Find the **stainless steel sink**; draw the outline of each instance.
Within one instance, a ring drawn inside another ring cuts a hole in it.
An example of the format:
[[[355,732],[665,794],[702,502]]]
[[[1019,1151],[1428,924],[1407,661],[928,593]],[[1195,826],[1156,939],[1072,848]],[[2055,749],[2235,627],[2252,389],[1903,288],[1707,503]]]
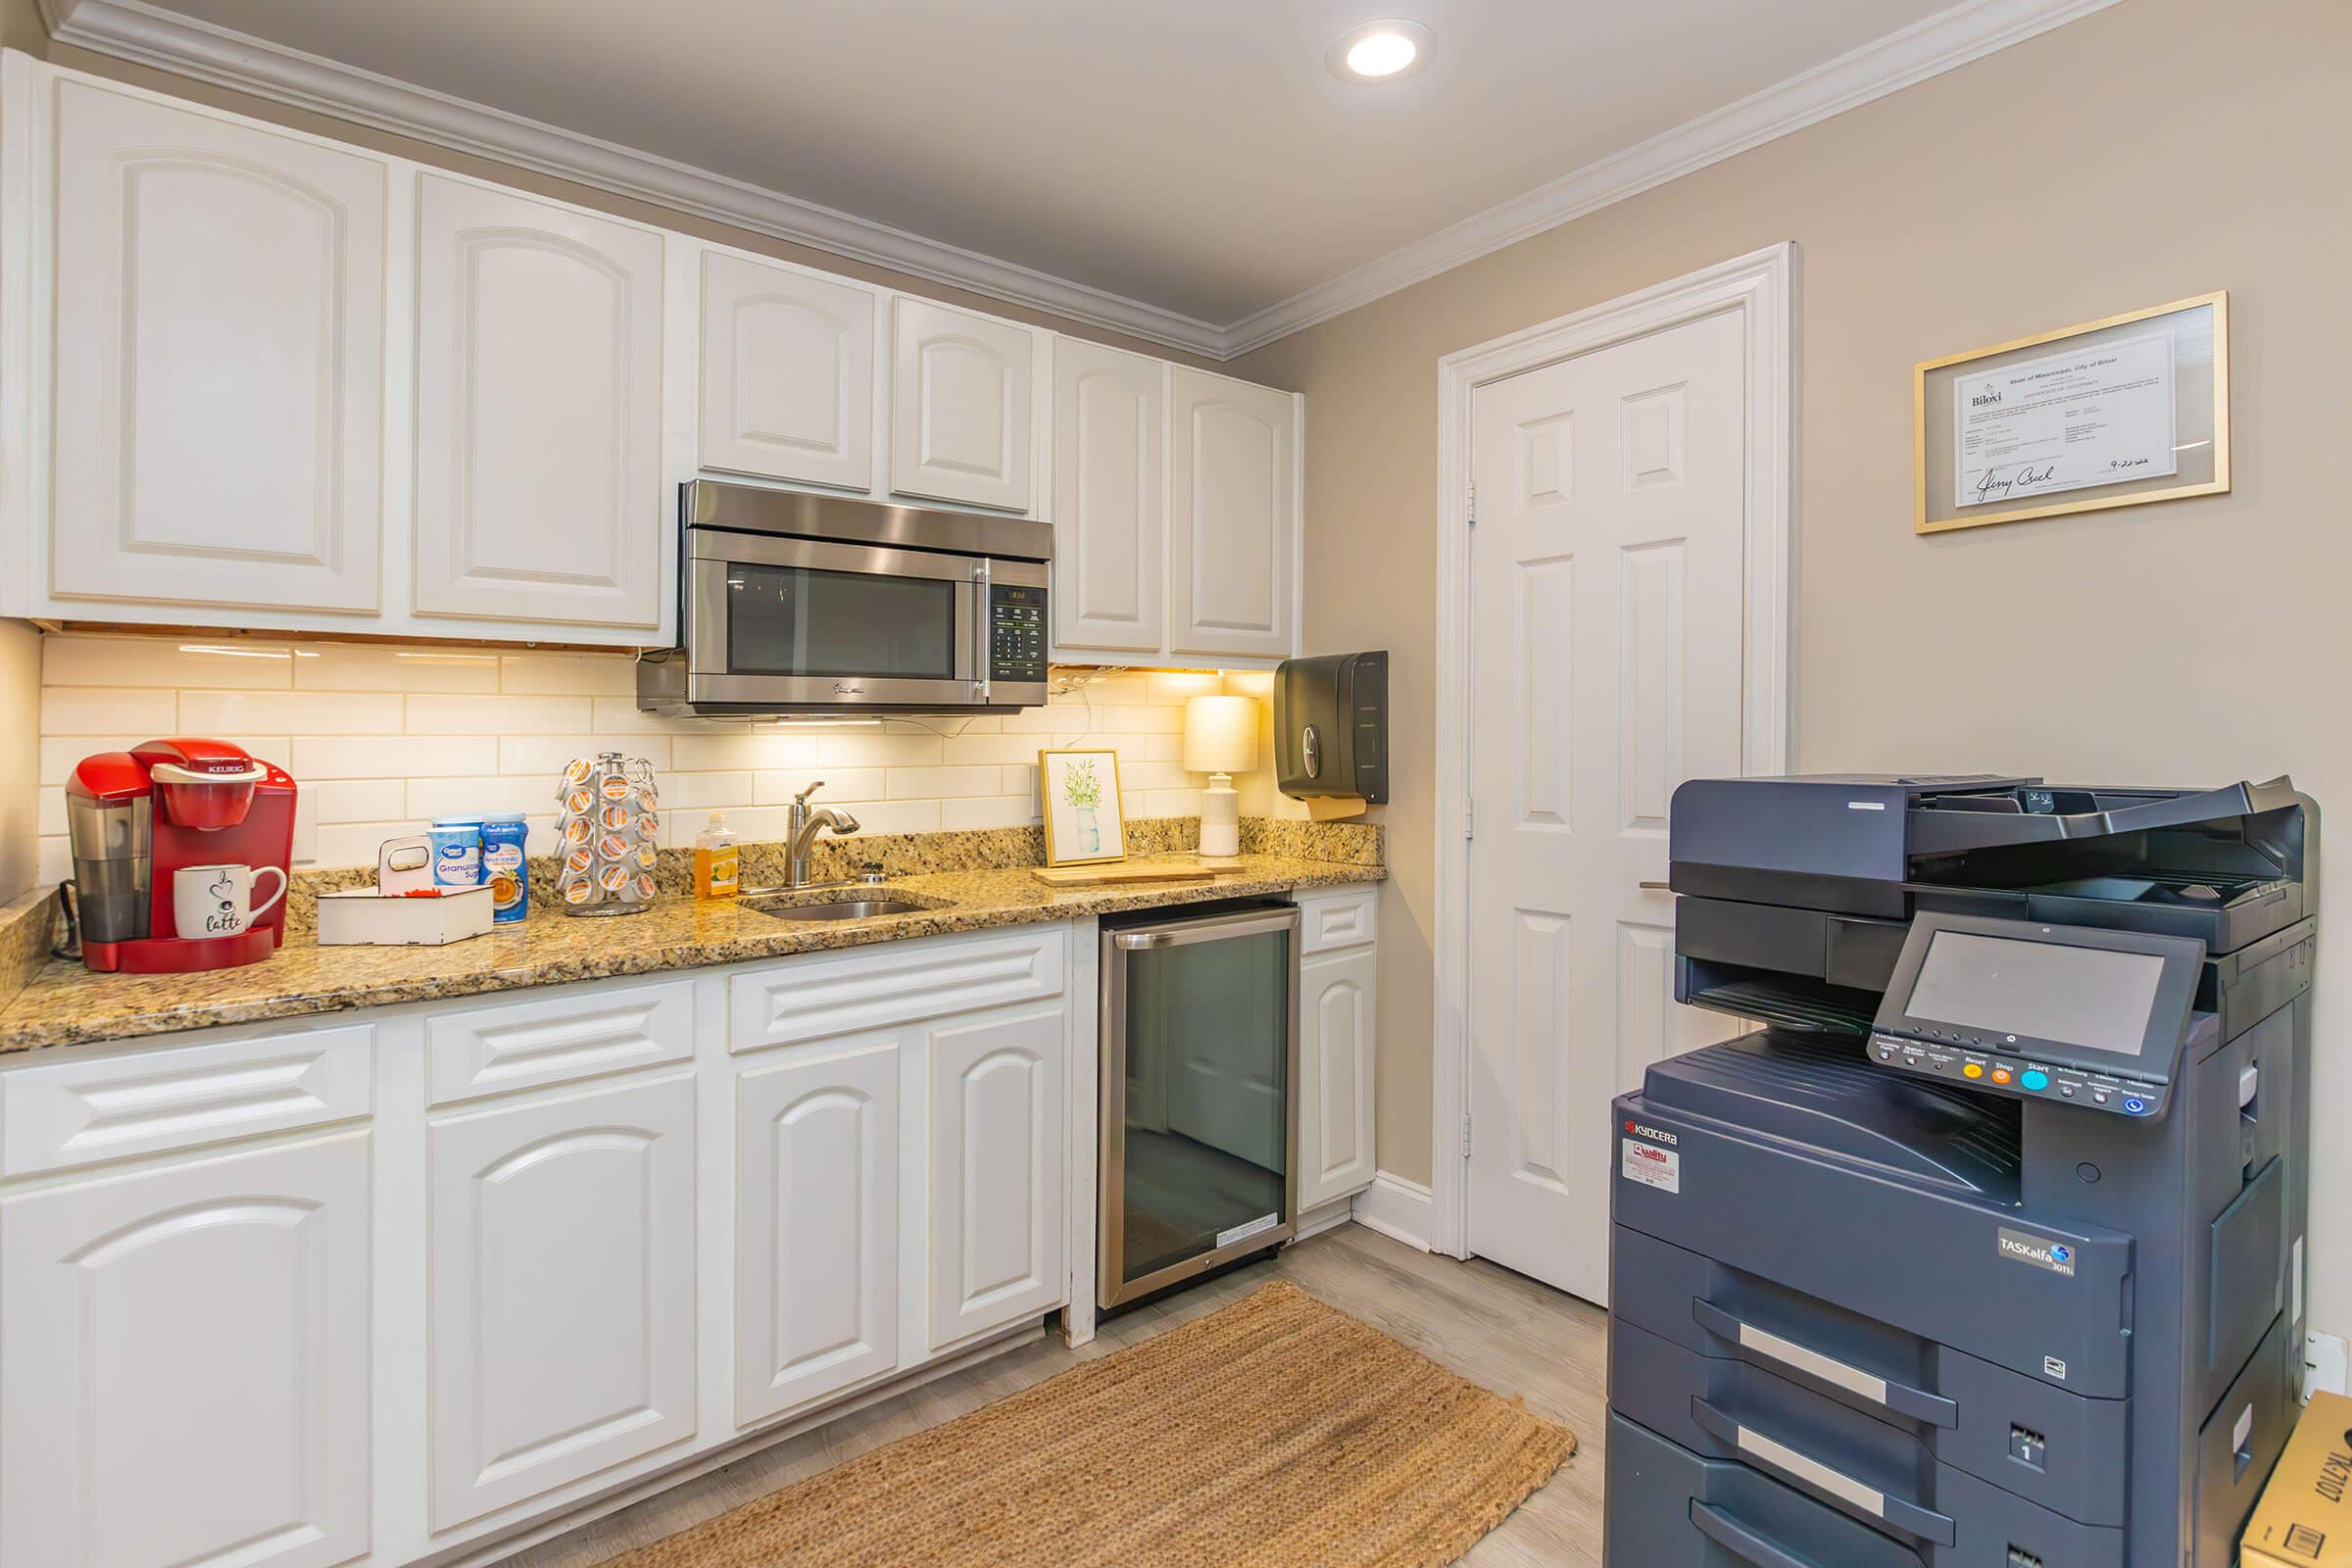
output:
[[[819,902],[794,902],[798,895],[783,894],[764,897],[747,897],[739,901],[739,906],[778,919],[790,921],[834,921],[870,918],[921,911],[933,906],[893,898],[839,900]]]

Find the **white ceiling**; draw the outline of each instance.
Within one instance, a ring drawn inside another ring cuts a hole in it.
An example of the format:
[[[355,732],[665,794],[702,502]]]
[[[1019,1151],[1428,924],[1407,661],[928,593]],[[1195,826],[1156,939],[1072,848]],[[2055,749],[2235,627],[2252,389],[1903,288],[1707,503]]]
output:
[[[222,28],[845,213],[1181,318],[1212,334],[1532,190],[1845,56],[1950,7],[1950,0],[52,0],[68,37],[94,13],[168,13]],[[1356,24],[1396,14],[1425,23],[1438,40],[1429,69],[1385,87],[1342,83],[1324,65],[1329,44]],[[2040,13],[2085,9],[2045,0],[1971,0],[1957,12]]]

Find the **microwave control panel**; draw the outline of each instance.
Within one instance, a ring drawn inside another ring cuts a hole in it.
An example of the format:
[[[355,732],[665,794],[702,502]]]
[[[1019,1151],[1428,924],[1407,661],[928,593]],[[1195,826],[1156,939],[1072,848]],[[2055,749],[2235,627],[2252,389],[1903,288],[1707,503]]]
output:
[[[989,641],[990,678],[995,681],[1016,683],[1044,682],[1047,678],[1048,635],[1048,596],[1045,587],[993,583],[989,588]]]

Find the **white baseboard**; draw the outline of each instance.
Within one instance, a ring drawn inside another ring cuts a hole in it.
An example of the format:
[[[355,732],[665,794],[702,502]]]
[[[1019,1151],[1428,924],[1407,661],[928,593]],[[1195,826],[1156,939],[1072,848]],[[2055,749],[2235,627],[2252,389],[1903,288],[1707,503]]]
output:
[[[1354,1218],[1359,1224],[1425,1251],[1429,1250],[1432,1228],[1432,1193],[1430,1187],[1382,1171],[1377,1174],[1373,1185],[1354,1199]]]
[[[1294,1244],[1299,1242],[1348,1222],[1353,1217],[1353,1198],[1344,1195],[1298,1215]]]

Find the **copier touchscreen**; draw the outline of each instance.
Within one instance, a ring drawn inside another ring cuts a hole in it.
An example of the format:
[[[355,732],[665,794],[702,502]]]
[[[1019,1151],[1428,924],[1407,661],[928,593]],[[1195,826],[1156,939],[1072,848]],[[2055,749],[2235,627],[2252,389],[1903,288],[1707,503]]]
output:
[[[2165,964],[2156,955],[1991,937],[1944,929],[1935,933],[1904,1010],[1911,1016],[2132,1056],[2139,1055]]]

